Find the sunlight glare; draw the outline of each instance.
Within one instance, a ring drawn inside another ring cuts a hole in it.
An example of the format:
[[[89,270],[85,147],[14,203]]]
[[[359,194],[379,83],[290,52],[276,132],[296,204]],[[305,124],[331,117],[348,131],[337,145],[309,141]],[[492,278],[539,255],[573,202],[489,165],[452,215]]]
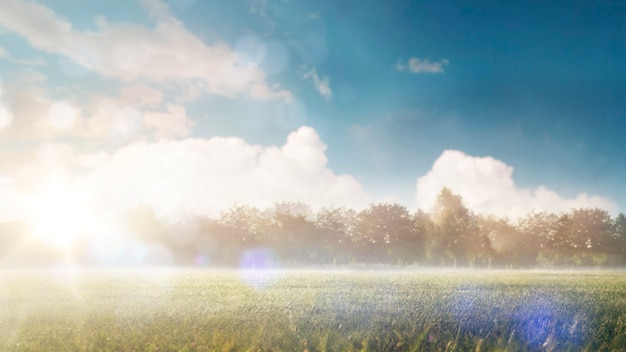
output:
[[[80,192],[76,191],[65,185],[57,182],[51,184],[39,193],[32,197],[30,209],[31,211],[30,223],[35,237],[49,244],[62,249],[69,249],[79,235],[83,232],[93,228],[96,221],[94,214],[86,205]]]

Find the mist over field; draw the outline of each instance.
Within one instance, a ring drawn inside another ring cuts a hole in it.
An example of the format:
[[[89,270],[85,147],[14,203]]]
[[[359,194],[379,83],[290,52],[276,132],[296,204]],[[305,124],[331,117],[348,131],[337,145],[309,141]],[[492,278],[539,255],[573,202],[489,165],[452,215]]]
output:
[[[614,268],[626,265],[626,217],[621,213],[615,217],[598,208],[581,208],[562,213],[534,212],[516,220],[490,215],[477,214],[466,208],[461,197],[444,188],[440,192],[430,213],[419,210],[413,213],[398,203],[376,203],[359,211],[342,207],[327,207],[315,212],[307,204],[300,202],[275,203],[273,207],[264,209],[243,205],[233,207],[218,217],[198,216],[171,221],[148,207],[135,208],[120,215],[106,226],[81,227],[80,218],[74,227],[72,216],[60,223],[50,220],[36,228],[20,221],[0,224],[0,265],[16,267],[76,266],[99,267],[188,267],[261,269],[373,267],[516,268]]]

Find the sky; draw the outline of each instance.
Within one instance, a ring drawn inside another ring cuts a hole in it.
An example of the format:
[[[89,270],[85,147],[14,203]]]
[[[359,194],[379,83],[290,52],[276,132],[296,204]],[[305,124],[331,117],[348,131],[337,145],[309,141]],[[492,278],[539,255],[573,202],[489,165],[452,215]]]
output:
[[[393,1],[224,0],[48,1],[0,0],[0,222],[36,217],[57,207],[75,211],[88,207],[103,214],[146,204],[172,220],[200,214],[214,215],[237,203],[264,207],[278,201],[303,201],[315,208],[334,205],[361,208],[376,202],[397,202],[411,209],[429,210],[442,187],[450,187],[473,211],[515,218],[534,210],[559,212],[580,207],[600,207],[614,214],[626,210],[626,88],[626,2],[622,1]]]

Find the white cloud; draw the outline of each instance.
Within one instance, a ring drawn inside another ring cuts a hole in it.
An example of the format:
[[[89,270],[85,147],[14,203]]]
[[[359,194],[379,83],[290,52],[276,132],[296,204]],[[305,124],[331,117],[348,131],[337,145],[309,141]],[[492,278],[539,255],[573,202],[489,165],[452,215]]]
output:
[[[65,99],[50,99],[46,91],[38,83],[30,80],[12,81],[6,91],[6,97],[0,96],[0,131],[3,127],[10,132],[7,139],[14,140],[34,140],[42,138],[51,138],[70,135],[75,136],[79,135],[84,121],[81,110],[76,101]]]
[[[12,114],[6,106],[0,102],[0,131],[1,131],[7,128],[12,124],[13,118]]]
[[[143,83],[136,83],[131,85],[130,85],[123,88],[120,94],[120,103],[124,105],[130,105],[140,107],[151,107],[160,104],[163,98],[163,93]]]
[[[63,136],[70,136],[93,146],[104,147],[108,144],[118,145],[139,140],[186,137],[190,134],[194,124],[183,105],[167,104],[162,108],[163,93],[147,85],[139,83],[122,88],[119,96],[94,95],[86,102],[80,104],[76,101],[67,99],[51,100],[48,96],[47,91],[35,82],[28,82],[24,84],[13,84],[7,91],[6,100],[2,93],[2,85],[0,85],[0,131],[11,131],[2,135],[12,140],[35,140],[43,138],[53,138]],[[19,115],[19,120],[13,117]]]
[[[192,120],[187,117],[186,110],[183,106],[168,104],[167,107],[167,112],[146,112],[143,116],[143,123],[149,128],[153,128],[155,138],[159,139],[164,138],[185,137],[190,134],[193,124]]]
[[[487,213],[514,218],[526,215],[533,210],[540,211],[545,210],[553,212],[567,211],[572,208],[587,207],[597,207],[612,211],[616,210],[616,204],[610,200],[602,197],[592,196],[582,193],[571,199],[562,198],[557,193],[542,186],[532,189],[517,188],[512,177],[513,168],[499,160],[489,157],[476,157],[467,155],[460,151],[452,150],[445,150],[435,162],[429,172],[417,180],[417,187],[416,200],[418,208],[429,210],[443,187],[447,187],[462,197],[467,207],[479,213]]]
[[[328,100],[332,97],[332,91],[330,85],[328,76],[324,76],[320,77],[317,72],[315,68],[312,69],[305,73],[303,77],[305,79],[310,79],[312,82],[315,88],[321,96]]]
[[[95,141],[99,140],[118,144],[153,138],[160,139],[182,138],[191,134],[194,123],[188,115],[185,106],[167,103],[164,110],[143,108],[147,105],[153,105],[156,100],[160,101],[161,95],[151,97],[146,96],[142,99],[127,91],[123,90],[119,100],[104,96],[94,99],[87,107],[92,113],[85,121],[85,128],[80,134],[81,136]],[[145,86],[136,91],[144,91]]]
[[[98,202],[109,208],[118,208],[143,204],[151,205],[164,215],[176,217],[182,214],[214,214],[236,203],[264,207],[281,200],[298,200],[306,202],[315,207],[332,204],[350,206],[362,206],[367,204],[367,197],[358,181],[350,175],[337,175],[328,167],[325,152],[326,147],[315,130],[309,127],[302,127],[289,135],[286,144],[280,147],[251,145],[238,138],[187,139],[178,141],[164,140],[154,143],[137,143],[124,147],[109,155],[103,153],[82,157],[82,164],[91,170],[89,175],[80,182],[93,191]]]
[[[125,143],[131,141],[141,133],[142,129],[142,112],[137,108],[131,105],[123,105],[117,100],[104,97],[100,97],[90,104],[90,109],[92,113],[86,121],[86,129],[84,135],[94,138],[116,143]]]
[[[43,82],[47,80],[47,78],[43,73],[38,70],[37,70],[30,68],[25,68],[20,71],[19,76],[19,80],[24,83],[34,83]]]
[[[43,137],[47,137],[51,132],[42,130],[42,126],[47,118],[48,110],[50,106],[50,102],[45,91],[37,86],[29,85],[19,85],[13,84],[5,91],[6,95],[2,101],[6,101],[5,109],[9,105],[12,118],[12,122],[4,127],[10,132],[9,138],[22,138],[27,136],[28,138]],[[20,116],[16,119],[12,117]]]
[[[396,64],[396,69],[400,71],[405,71],[407,70],[415,74],[426,73],[435,74],[444,72],[444,66],[449,65],[449,60],[445,59],[442,59],[438,61],[431,61],[428,59],[423,59],[415,57],[411,57],[408,61],[404,63],[400,59]]]
[[[278,201],[303,201],[314,207],[331,205],[357,207],[366,206],[369,200],[361,185],[352,175],[336,175],[327,165],[326,146],[312,127],[301,127],[289,135],[283,146],[266,146],[252,145],[239,138],[216,137],[208,139],[161,140],[154,142],[136,142],[109,153],[102,151],[86,154],[70,144],[50,143],[21,154],[0,152],[0,200],[0,222],[16,219],[28,219],[27,207],[29,199],[54,178],[81,194],[90,208],[106,214],[139,205],[153,206],[160,214],[173,220],[192,214],[216,215],[236,203],[267,207]]]
[[[13,115],[12,113],[3,101],[3,97],[4,93],[2,83],[0,80],[0,132],[5,129],[9,127],[12,124],[13,120]]]
[[[47,121],[53,128],[57,129],[66,130],[74,126],[77,121],[79,117],[80,112],[70,103],[65,101],[56,101],[51,103],[48,112],[47,117],[48,117]]]
[[[218,42],[209,46],[186,29],[184,25],[170,14],[167,5],[157,0],[146,0],[142,2],[156,23],[154,29],[139,24],[117,23],[109,23],[103,18],[97,19],[98,30],[93,32],[82,32],[74,30],[71,24],[43,5],[19,0],[4,0],[0,14],[0,25],[26,38],[33,47],[51,53],[62,55],[87,68],[96,71],[105,76],[116,77],[126,81],[145,79],[161,83],[173,81],[183,85],[193,82],[202,82],[202,87],[206,92],[227,96],[234,96],[243,94],[260,99],[280,98],[291,99],[291,93],[268,86],[264,72],[256,65],[243,65],[237,61],[237,56],[227,44]]]

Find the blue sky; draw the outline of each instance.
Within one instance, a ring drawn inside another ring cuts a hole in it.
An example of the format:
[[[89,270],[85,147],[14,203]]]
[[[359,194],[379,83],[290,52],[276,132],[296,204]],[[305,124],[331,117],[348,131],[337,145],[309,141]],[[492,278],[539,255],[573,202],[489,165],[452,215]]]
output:
[[[54,180],[84,192],[92,203],[118,207],[149,203],[167,211],[209,212],[236,202],[263,205],[273,201],[299,199],[319,206],[334,204],[356,206],[378,201],[397,201],[410,207],[427,207],[442,186],[449,186],[478,211],[515,216],[533,209],[562,211],[571,207],[596,206],[623,212],[626,196],[622,180],[626,178],[626,104],[626,3],[619,1],[458,2],[424,1],[314,1],[260,0],[240,1],[158,0],[101,2],[66,0],[32,2],[7,0],[0,18],[0,148],[0,190],[20,203]],[[172,162],[159,167],[159,156]],[[111,201],[111,191],[124,201]]]

